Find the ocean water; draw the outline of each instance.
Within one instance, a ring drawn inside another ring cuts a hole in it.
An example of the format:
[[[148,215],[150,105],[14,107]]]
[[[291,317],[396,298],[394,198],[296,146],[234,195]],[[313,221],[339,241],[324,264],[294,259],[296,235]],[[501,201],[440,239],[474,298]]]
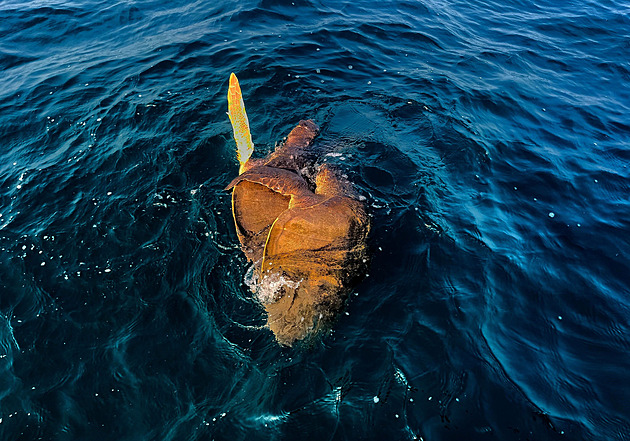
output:
[[[429,440],[630,440],[630,169],[630,3],[625,0],[572,1],[528,0],[416,1],[228,0],[163,2],[3,1],[0,6],[0,440]],[[258,156],[266,155],[300,119],[311,118],[323,128],[316,142],[365,196],[373,223],[370,268],[331,332],[313,342],[288,348],[279,346],[265,325],[264,311],[244,283],[248,267],[238,245],[225,187],[238,171],[225,99],[230,71],[239,75]]]

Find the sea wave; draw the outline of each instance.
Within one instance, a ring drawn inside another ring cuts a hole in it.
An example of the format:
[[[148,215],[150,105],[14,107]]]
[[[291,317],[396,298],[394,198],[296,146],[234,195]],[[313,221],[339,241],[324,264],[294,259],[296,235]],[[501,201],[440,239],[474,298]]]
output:
[[[627,439],[628,316],[628,158],[630,91],[628,4],[610,0],[570,5],[522,0],[508,5],[491,0],[452,3],[283,0],[166,4],[147,0],[135,3],[59,2],[4,2],[0,7],[0,141],[0,378],[0,438],[102,439],[301,438],[519,439],[525,432],[538,439]],[[315,147],[352,180],[373,217],[371,268],[329,335],[295,349],[279,347],[265,326],[264,309],[246,284],[246,263],[238,248],[226,185],[237,172],[225,99],[229,73],[239,74],[258,156],[266,155],[301,118],[315,119],[322,129]]]

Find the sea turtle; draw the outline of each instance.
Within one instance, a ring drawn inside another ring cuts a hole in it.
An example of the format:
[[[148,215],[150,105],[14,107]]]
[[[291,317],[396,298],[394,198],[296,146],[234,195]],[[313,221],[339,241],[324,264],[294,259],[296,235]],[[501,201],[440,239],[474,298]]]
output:
[[[353,283],[364,275],[367,259],[367,236],[370,229],[370,221],[363,203],[358,200],[350,183],[327,164],[317,165],[311,145],[320,128],[311,120],[303,120],[290,132],[285,142],[263,159],[250,158],[254,150],[239,83],[233,72],[230,77],[228,96],[229,117],[233,127],[240,167],[239,175],[225,188],[232,191],[232,210],[238,237],[247,258],[252,263],[257,294],[267,313],[267,324],[280,344],[290,345],[331,324],[343,306]]]

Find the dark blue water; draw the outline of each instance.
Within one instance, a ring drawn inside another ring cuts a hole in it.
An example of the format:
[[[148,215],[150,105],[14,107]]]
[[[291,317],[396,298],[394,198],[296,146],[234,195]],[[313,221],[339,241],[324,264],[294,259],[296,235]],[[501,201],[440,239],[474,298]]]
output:
[[[630,169],[630,4],[625,0],[571,1],[352,1],[282,0],[191,2],[6,1],[0,5],[0,440],[359,440],[630,440]],[[280,348],[265,325],[264,312],[243,281],[247,268],[234,230],[226,186],[238,171],[226,102],[228,76],[233,70],[240,78],[259,157],[267,153],[302,118],[313,118],[323,129],[317,141],[365,195],[373,221],[370,275],[357,287],[332,333],[309,345]]]

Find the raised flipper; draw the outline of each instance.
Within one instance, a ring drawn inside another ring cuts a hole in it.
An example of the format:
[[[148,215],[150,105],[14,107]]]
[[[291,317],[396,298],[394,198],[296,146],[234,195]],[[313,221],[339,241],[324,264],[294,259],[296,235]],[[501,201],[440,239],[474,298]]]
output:
[[[240,174],[245,170],[245,165],[251,156],[254,148],[251,136],[248,118],[246,112],[239,83],[237,78],[233,72],[230,76],[228,94],[227,93],[228,103],[228,115],[232,125],[237,148],[237,158],[240,164]]]

